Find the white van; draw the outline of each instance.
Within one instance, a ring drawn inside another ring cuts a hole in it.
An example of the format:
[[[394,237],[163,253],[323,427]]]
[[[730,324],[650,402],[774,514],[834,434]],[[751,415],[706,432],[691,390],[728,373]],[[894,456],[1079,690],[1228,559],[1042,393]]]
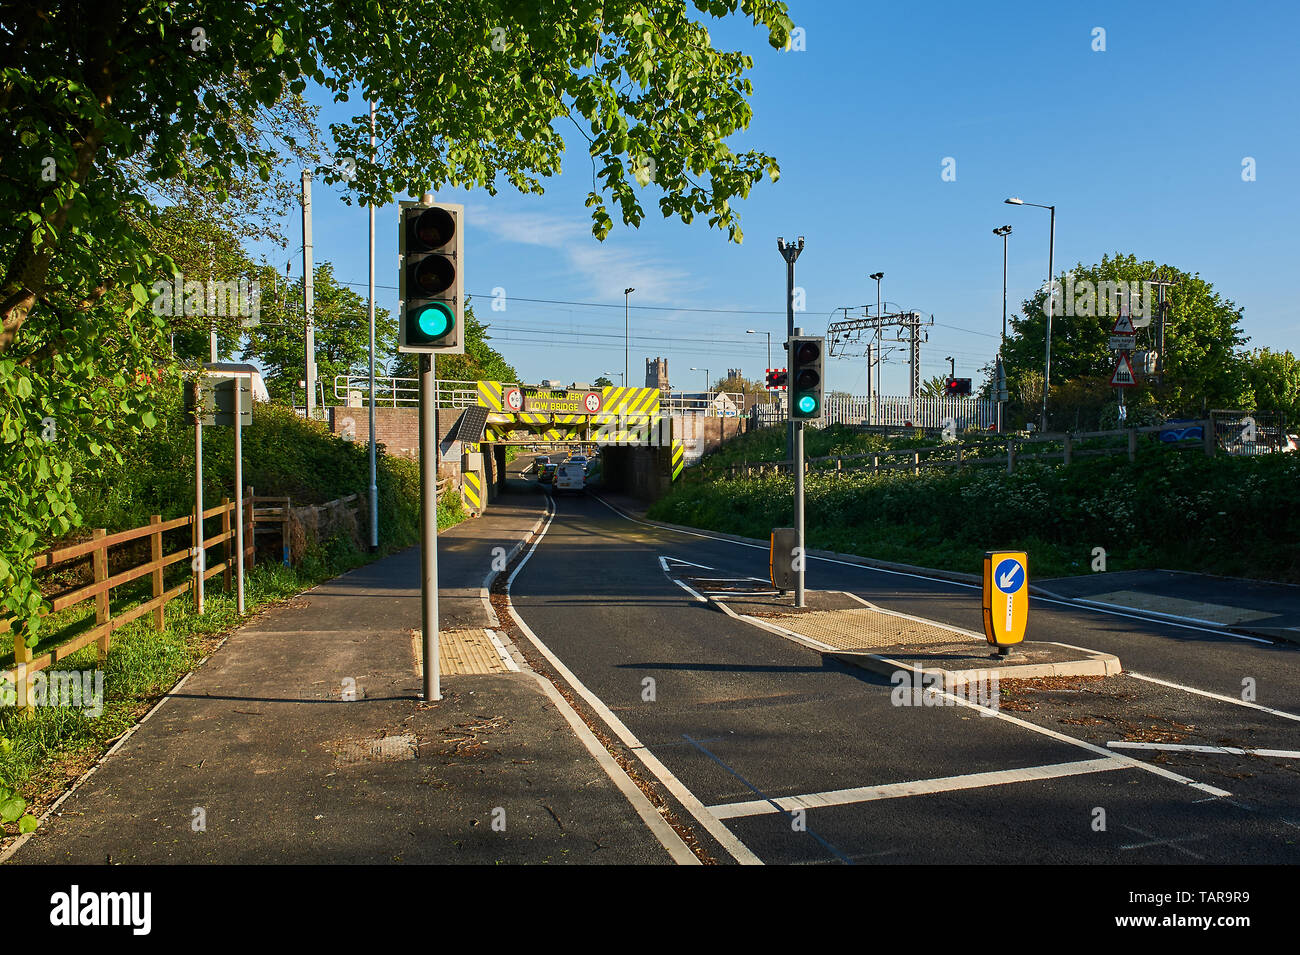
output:
[[[585,488],[585,468],[581,463],[566,462],[558,465],[555,475],[553,486],[555,492],[570,491],[581,493]]]

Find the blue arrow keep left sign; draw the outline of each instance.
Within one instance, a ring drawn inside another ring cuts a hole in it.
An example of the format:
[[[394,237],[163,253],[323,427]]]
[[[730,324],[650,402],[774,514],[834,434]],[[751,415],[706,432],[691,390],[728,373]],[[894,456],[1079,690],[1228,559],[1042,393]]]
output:
[[[1025,571],[1023,566],[1017,559],[1009,558],[999,562],[994,571],[993,575],[995,586],[1001,591],[1008,594],[1012,594],[1018,591],[1025,583]]]

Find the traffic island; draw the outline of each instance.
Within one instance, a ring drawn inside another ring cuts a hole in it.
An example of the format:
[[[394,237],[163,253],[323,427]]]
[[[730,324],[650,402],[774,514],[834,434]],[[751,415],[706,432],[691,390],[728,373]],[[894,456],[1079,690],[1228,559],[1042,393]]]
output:
[[[721,612],[795,641],[848,664],[891,676],[901,671],[910,672],[926,684],[951,692],[968,684],[997,679],[1031,680],[1049,677],[1110,676],[1122,672],[1117,656],[1054,642],[1024,642],[1005,655],[999,655],[981,634],[877,607],[855,595],[837,591],[807,591],[804,608],[794,608],[792,596],[754,587],[726,593],[707,587],[708,581],[700,578],[698,590]]]

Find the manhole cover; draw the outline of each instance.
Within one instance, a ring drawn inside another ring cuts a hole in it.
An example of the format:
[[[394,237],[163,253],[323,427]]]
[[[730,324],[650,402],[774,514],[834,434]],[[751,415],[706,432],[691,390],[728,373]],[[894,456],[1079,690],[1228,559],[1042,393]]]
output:
[[[338,741],[331,745],[334,752],[337,765],[342,766],[353,765],[362,763],[412,760],[416,758],[418,744],[415,735],[405,734],[374,739]]]

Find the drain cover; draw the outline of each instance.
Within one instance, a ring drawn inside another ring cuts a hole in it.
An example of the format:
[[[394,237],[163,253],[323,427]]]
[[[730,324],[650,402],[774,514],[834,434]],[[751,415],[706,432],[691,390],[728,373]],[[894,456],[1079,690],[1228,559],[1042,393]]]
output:
[[[415,735],[405,734],[374,739],[338,741],[331,746],[334,752],[336,763],[340,766],[354,765],[359,763],[411,760],[416,759],[417,749],[417,741]]]

